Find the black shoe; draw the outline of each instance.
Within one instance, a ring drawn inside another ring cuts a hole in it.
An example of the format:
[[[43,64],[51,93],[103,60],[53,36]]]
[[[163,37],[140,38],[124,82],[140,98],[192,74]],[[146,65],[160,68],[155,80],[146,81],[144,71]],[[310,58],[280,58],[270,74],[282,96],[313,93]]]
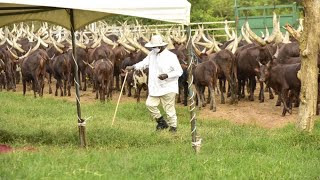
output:
[[[169,132],[173,132],[171,133],[177,132],[177,127],[174,127],[170,126],[169,131]]]
[[[169,127],[167,123],[162,116],[160,118],[156,119],[157,124],[158,123],[156,127],[156,130],[160,130],[165,129]]]

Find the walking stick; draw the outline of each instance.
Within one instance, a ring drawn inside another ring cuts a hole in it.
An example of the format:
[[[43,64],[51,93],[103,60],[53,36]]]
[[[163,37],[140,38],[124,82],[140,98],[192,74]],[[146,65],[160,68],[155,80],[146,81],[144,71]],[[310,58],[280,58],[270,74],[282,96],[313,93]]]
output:
[[[125,77],[121,88],[120,95],[119,95],[116,107],[112,121],[111,128],[113,126],[117,111],[120,100],[122,93],[126,80],[128,74],[128,70],[125,75]]]

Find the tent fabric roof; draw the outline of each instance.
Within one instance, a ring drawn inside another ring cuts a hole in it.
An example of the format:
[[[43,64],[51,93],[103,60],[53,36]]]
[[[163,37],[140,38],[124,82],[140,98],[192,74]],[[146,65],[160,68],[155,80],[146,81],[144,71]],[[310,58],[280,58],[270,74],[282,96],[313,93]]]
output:
[[[38,20],[46,21],[60,25],[68,29],[71,28],[70,22],[69,9],[74,9],[75,31],[82,27],[95,21],[100,20],[109,15],[117,14],[133,16],[170,22],[188,25],[190,22],[190,14],[191,4],[186,0],[129,0],[92,0],[86,1],[64,0],[0,0],[0,27],[16,22]]]

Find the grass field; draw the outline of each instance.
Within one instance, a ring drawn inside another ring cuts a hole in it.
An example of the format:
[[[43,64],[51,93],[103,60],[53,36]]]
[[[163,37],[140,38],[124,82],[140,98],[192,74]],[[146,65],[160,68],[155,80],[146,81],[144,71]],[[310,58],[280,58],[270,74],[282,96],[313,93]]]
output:
[[[127,102],[120,104],[115,125],[111,128],[111,122],[115,107],[115,101],[103,104],[99,102],[82,104],[82,117],[93,116],[87,123],[87,131],[88,149],[79,148],[78,130],[76,116],[76,104],[63,99],[47,98],[40,98],[34,99],[32,95],[24,97],[20,93],[0,92],[0,144],[5,144],[11,146],[15,149],[12,153],[0,153],[0,179],[320,179],[320,122],[316,122],[315,131],[311,134],[298,133],[293,124],[284,128],[271,130],[247,125],[237,125],[218,119],[197,119],[198,131],[203,140],[200,154],[195,155],[191,146],[191,139],[188,108],[178,107],[179,128],[177,134],[172,134],[167,131],[159,132],[154,131],[156,123],[151,120],[144,103]]]

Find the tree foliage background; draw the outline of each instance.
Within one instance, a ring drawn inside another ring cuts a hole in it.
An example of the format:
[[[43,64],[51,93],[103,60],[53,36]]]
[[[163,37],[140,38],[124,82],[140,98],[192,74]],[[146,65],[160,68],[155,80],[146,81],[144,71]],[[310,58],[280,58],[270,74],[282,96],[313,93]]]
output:
[[[273,6],[282,5],[286,5],[294,3],[301,5],[301,0],[188,0],[191,4],[191,22],[206,22],[219,21],[227,19],[230,20],[234,20],[235,14],[235,2],[237,2],[238,6],[242,7],[255,6],[260,6],[269,5]],[[118,15],[109,17],[105,20],[111,23],[115,23],[127,21],[129,24],[134,23],[137,18],[128,16],[123,16]],[[161,24],[167,22],[163,22],[147,19],[142,19],[138,18],[139,21],[144,24]],[[256,12],[252,11],[250,15],[257,15],[261,12]]]

